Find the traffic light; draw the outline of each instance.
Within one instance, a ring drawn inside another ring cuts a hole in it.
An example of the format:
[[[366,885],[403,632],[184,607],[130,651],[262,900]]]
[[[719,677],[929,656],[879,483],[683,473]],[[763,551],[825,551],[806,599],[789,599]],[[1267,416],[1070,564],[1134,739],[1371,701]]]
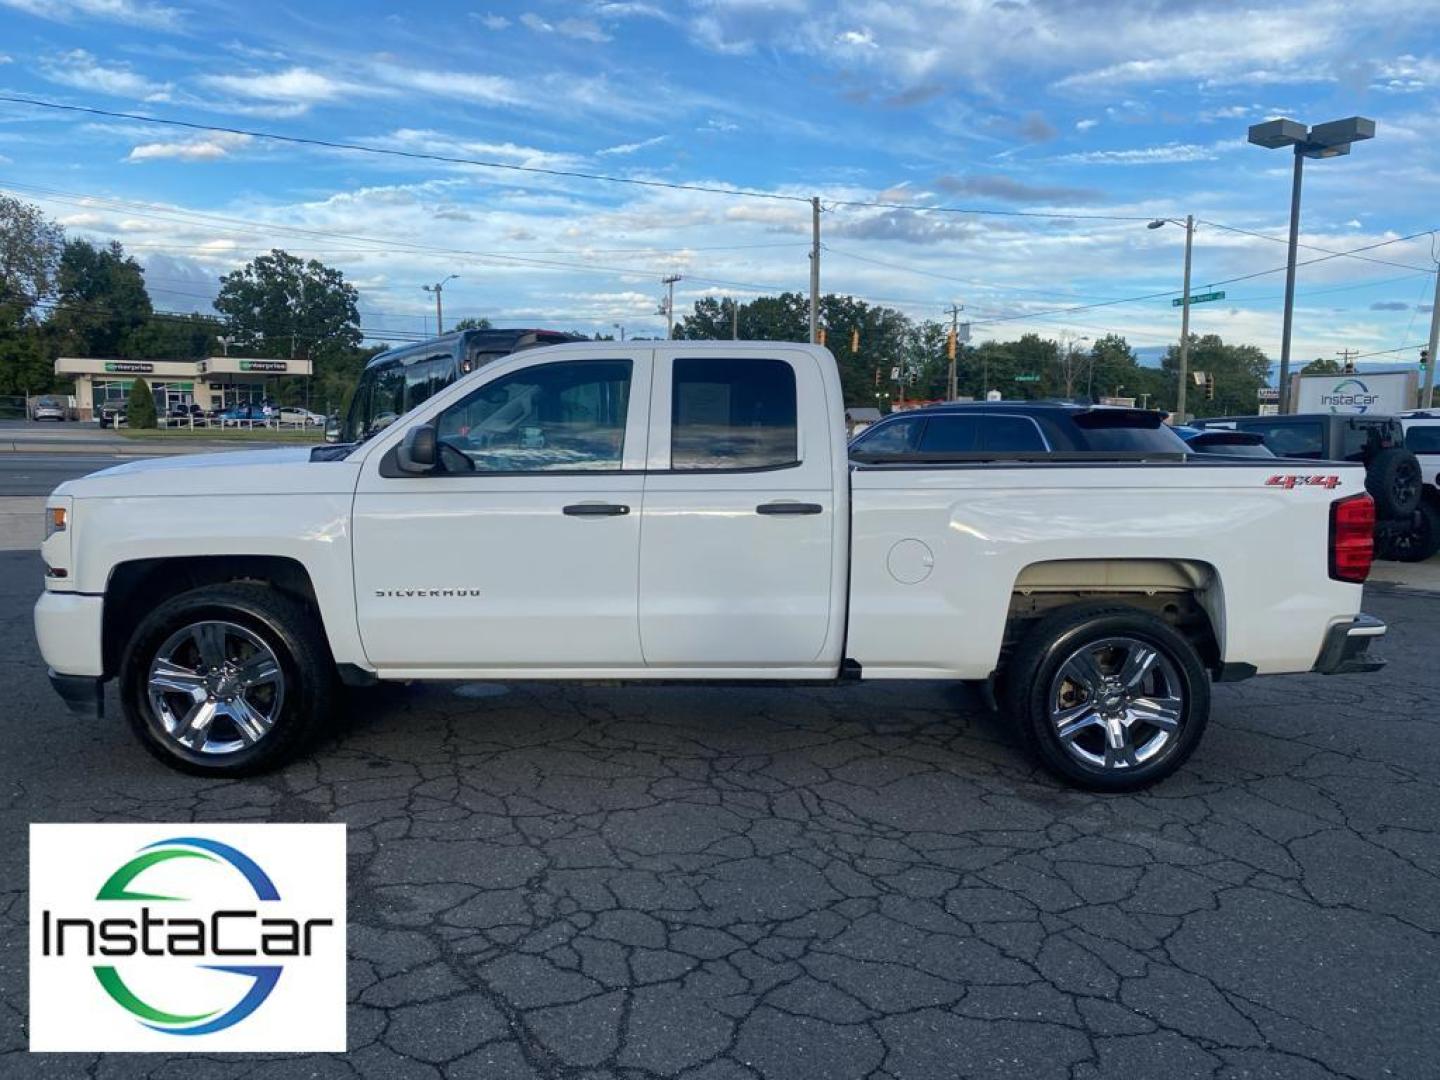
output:
[[[956,359],[957,353],[957,335],[953,329],[947,334],[947,357],[950,361]]]
[[[858,353],[860,340],[859,332],[858,328],[852,330],[851,345],[851,350],[852,354]]]
[[[1216,384],[1215,376],[1211,373],[1207,373],[1205,377],[1205,391],[1207,400],[1214,400],[1215,396]]]
[[[820,327],[817,332],[818,344],[823,347],[826,345],[826,328]]]
[[[1425,369],[1429,361],[1429,349],[1427,347],[1420,350],[1419,359],[1419,366],[1422,371]]]

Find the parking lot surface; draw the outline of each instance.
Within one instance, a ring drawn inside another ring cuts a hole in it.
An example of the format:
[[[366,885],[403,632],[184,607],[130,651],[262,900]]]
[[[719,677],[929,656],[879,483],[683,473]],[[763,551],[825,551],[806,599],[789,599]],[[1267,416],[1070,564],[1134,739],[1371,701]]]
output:
[[[28,622],[40,570],[32,551],[0,553],[4,747],[0,757],[0,1077],[693,1078],[1212,1078],[1433,1077],[1440,1073],[1440,695],[1440,596],[1372,587],[1366,607],[1392,624],[1380,676],[1292,677],[1216,687],[1215,717],[1198,754],[1178,777],[1143,795],[1100,797],[1064,789],[1034,769],[1006,730],[967,690],[937,683],[804,688],[443,684],[353,695],[333,736],[308,760],[258,781],[217,782],[181,777],[150,760],[112,715],[102,723],[68,717],[47,686]],[[350,827],[350,1053],[331,1056],[30,1055],[26,1051],[26,823],[38,821],[342,821]]]

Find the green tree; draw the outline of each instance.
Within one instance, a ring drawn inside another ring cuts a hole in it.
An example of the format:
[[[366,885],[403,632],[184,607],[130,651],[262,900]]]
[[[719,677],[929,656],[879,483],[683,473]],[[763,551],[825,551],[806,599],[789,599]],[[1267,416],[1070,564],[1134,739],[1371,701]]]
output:
[[[63,232],[60,226],[48,220],[37,207],[0,193],[0,303],[22,302],[26,307],[50,294],[64,241]]]
[[[236,348],[257,356],[280,359],[305,358],[313,362],[314,385],[325,393],[354,384],[362,365],[357,290],[345,280],[342,272],[312,259],[308,262],[276,248],[270,254],[258,256],[240,269],[223,277],[214,308],[226,317],[231,334],[240,339]],[[277,396],[282,402],[297,402],[309,388],[303,379],[284,379],[278,387]]]
[[[146,380],[142,377],[137,377],[131,385],[128,396],[126,409],[128,426],[137,429],[155,429],[158,425],[158,417],[153,394]]]
[[[1337,375],[1342,373],[1342,366],[1339,361],[1332,358],[1317,358],[1304,366],[1299,373],[1303,374],[1330,375]]]
[[[123,346],[125,357],[131,359],[199,359],[214,355],[219,351],[218,338],[225,333],[225,325],[216,317],[197,314],[184,315],[155,315],[129,333]]]
[[[456,323],[452,328],[453,331],[474,330],[484,330],[489,329],[493,326],[490,319],[483,317],[468,317]]]
[[[1204,372],[1215,379],[1215,398],[1207,399],[1203,387],[1191,383],[1187,388],[1187,412],[1199,417],[1254,413],[1257,407],[1258,391],[1268,380],[1270,362],[1262,350],[1252,345],[1226,345],[1219,335],[1209,334],[1201,336],[1191,335],[1188,356],[1188,368],[1191,373]],[[1178,371],[1179,345],[1169,347],[1162,363],[1170,387],[1174,387]],[[1175,401],[1172,388],[1169,401]]]
[[[129,338],[149,321],[153,313],[140,264],[126,255],[118,241],[99,247],[81,238],[65,242],[56,277],[57,302],[46,325],[58,352],[63,355],[102,357],[127,357]]]

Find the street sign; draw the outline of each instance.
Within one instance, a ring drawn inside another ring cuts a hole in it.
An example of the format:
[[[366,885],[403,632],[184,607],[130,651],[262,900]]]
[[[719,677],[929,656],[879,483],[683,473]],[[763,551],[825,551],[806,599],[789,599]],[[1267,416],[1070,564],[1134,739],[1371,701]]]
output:
[[[1014,381],[1019,382],[1039,382],[1040,376],[1038,375],[1033,374],[1029,375],[1018,375],[1014,377]]]
[[[1224,299],[1227,295],[1222,289],[1205,293],[1193,294],[1190,297],[1190,304],[1200,303]],[[1184,302],[1183,297],[1172,299],[1172,307],[1180,307],[1184,306]]]

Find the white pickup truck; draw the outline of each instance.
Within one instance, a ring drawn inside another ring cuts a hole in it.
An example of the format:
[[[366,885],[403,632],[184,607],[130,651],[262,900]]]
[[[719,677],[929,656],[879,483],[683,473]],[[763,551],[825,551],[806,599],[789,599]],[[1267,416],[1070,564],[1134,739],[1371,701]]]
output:
[[[1106,427],[1106,413],[1067,406],[979,405],[991,431],[977,449],[850,460],[837,368],[823,347],[768,343],[585,343],[538,348],[501,359],[461,378],[349,453],[291,448],[177,457],[126,464],[63,485],[48,499],[45,590],[34,611],[38,640],[54,686],[73,708],[101,715],[104,680],[116,678],[124,714],[150,751],[177,768],[212,775],[246,775],[292,759],[323,726],[337,683],[424,679],[841,680],[850,678],[976,680],[996,693],[1041,761],[1066,780],[1098,790],[1135,789],[1172,773],[1194,749],[1209,716],[1209,681],[1272,673],[1370,671],[1381,665],[1366,653],[1385,625],[1358,612],[1371,554],[1373,510],[1360,465],[1191,457],[1155,414],[1126,414],[1153,437],[1142,451],[1066,450],[1045,432],[1049,410]]]

